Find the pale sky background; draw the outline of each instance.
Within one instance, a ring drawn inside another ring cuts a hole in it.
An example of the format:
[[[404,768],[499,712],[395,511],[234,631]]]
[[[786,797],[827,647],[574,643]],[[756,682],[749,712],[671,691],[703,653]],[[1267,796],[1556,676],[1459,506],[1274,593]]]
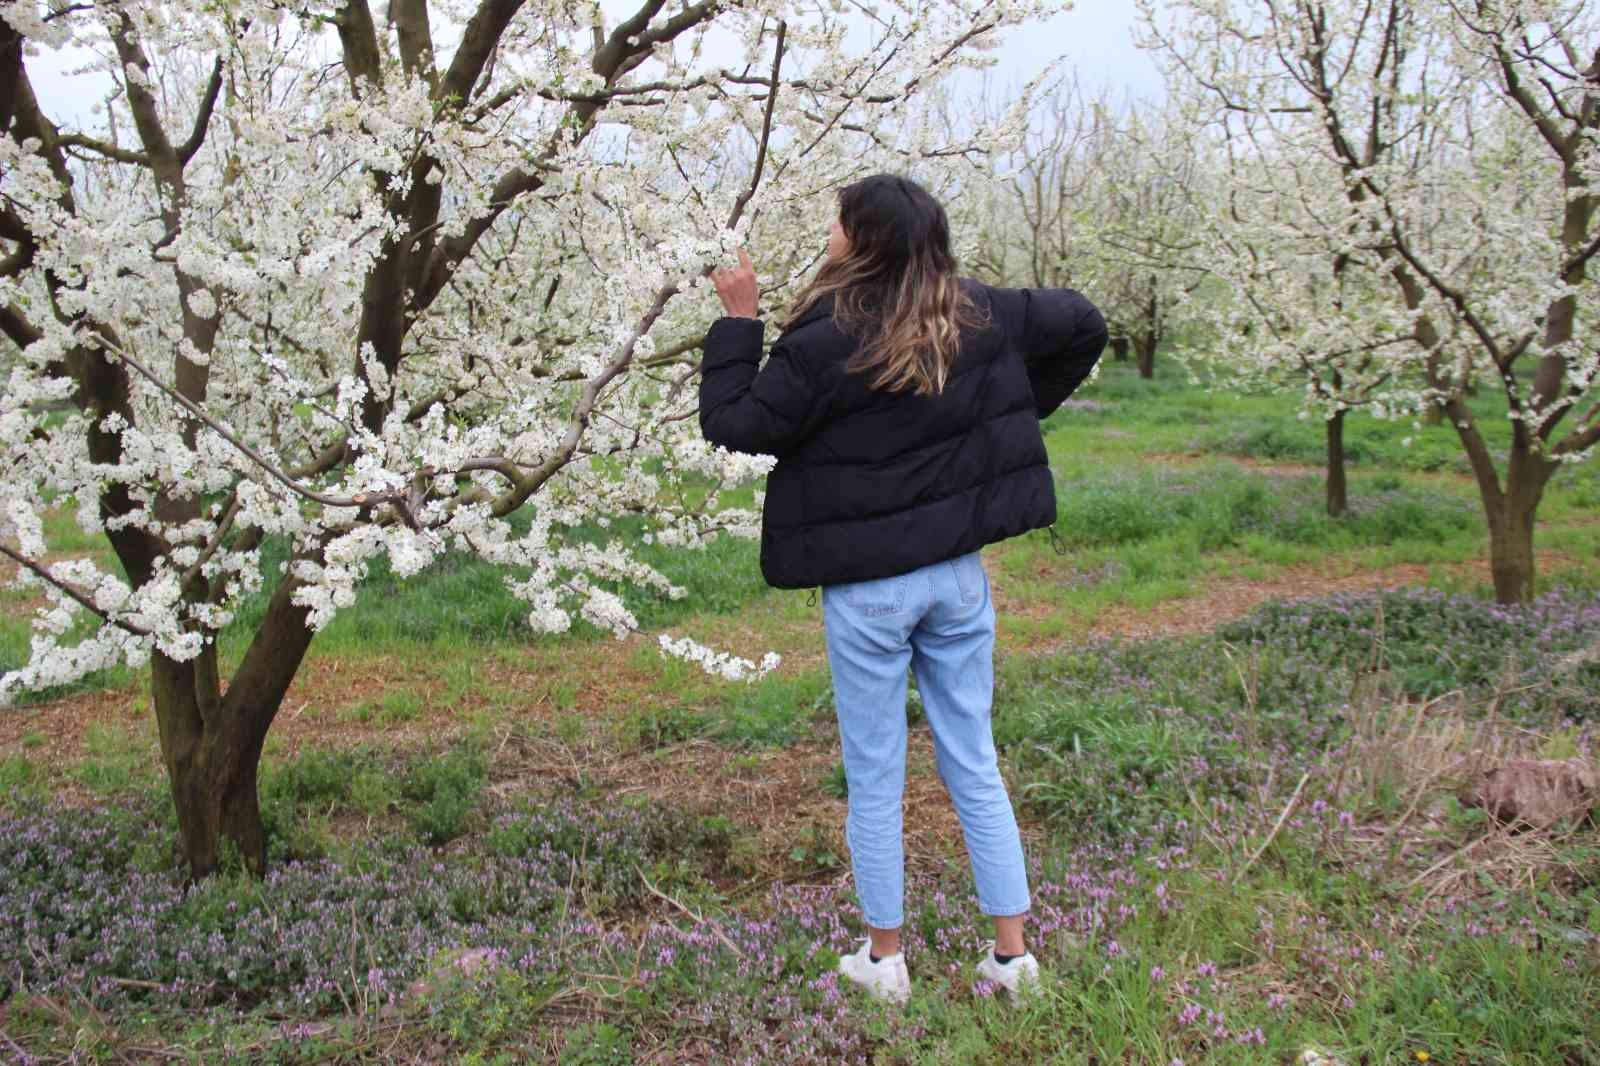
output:
[[[1064,54],[1076,68],[1084,88],[1091,91],[1106,86],[1116,97],[1126,90],[1140,97],[1155,99],[1164,94],[1162,77],[1151,56],[1135,47],[1131,33],[1138,16],[1130,0],[1077,0],[1072,11],[1056,15],[1044,27],[1031,27],[1012,36],[998,53],[1002,65],[995,73],[1000,76],[1007,65],[1014,64],[1028,77],[1042,68],[1051,60]]]
[[[1114,99],[1127,93],[1150,100],[1162,96],[1162,79],[1151,57],[1134,46],[1131,31],[1137,16],[1130,0],[1077,0],[1073,10],[1055,15],[1046,23],[1012,31],[993,54],[999,62],[989,75],[995,89],[1002,92],[1018,87],[1059,56],[1068,57],[1068,68],[1075,68],[1086,92],[1108,87]],[[103,89],[64,75],[74,61],[57,53],[30,57],[28,70],[47,114],[68,127],[91,119],[88,109]]]

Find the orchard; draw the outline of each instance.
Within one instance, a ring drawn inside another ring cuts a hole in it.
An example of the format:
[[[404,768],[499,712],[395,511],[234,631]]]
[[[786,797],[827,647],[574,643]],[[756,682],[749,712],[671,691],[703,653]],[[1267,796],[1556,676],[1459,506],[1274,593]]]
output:
[[[1600,515],[1600,8],[1580,0],[1136,0],[1132,14],[1031,0],[553,2],[370,0],[0,1],[0,1060],[230,1061],[869,1062],[964,1061],[1247,1062],[1580,1061],[1600,1045],[1596,844]],[[993,732],[1027,844],[1047,991],[1033,1023],[991,1009],[996,989],[957,971],[985,935],[961,909],[972,890],[916,694],[906,823],[927,908],[907,919],[907,954],[929,979],[905,1014],[875,1013],[839,987],[833,965],[858,925],[842,823],[848,794],[817,607],[758,580],[765,482],[775,460],[712,446],[695,418],[703,348],[719,312],[709,275],[750,252],[769,346],[824,258],[841,187],[877,172],[912,176],[946,205],[961,271],[994,286],[1080,289],[1105,314],[1111,342],[1095,376],[1043,428],[1058,501],[1057,525],[984,549],[1001,615]],[[1514,819],[1481,782],[1531,762],[1571,770],[1561,817]],[[1069,37],[1112,16],[1152,68],[1155,90],[1102,82]]]

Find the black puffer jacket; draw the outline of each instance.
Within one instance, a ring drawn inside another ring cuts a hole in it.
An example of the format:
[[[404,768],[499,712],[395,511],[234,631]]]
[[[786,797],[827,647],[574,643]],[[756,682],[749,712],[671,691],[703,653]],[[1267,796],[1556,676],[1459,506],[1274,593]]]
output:
[[[865,375],[845,371],[857,343],[832,322],[830,301],[817,306],[779,337],[761,369],[763,323],[754,319],[722,318],[705,338],[699,421],[706,439],[731,450],[778,457],[768,480],[761,547],[762,575],[775,588],[800,588],[888,577],[951,558],[1056,521],[1054,485],[1038,423],[1060,405],[1088,375],[1108,339],[1102,315],[1078,292],[1062,289],[997,289],[964,280],[978,306],[988,308],[990,327],[967,337],[942,394],[927,396],[872,390]]]

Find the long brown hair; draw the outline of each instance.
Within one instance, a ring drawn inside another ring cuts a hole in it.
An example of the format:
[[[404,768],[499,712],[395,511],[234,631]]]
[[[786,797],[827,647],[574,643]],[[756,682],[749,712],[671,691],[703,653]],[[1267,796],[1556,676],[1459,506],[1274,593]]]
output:
[[[834,297],[833,318],[840,328],[858,339],[860,345],[848,365],[851,371],[870,374],[872,388],[895,392],[910,390],[919,395],[940,393],[959,351],[962,331],[985,327],[988,317],[961,288],[950,249],[948,220],[944,209],[924,188],[907,178],[885,174],[864,178],[840,190],[839,219],[849,243],[848,252],[837,260],[830,258],[798,297],[789,316],[790,325],[828,296]]]

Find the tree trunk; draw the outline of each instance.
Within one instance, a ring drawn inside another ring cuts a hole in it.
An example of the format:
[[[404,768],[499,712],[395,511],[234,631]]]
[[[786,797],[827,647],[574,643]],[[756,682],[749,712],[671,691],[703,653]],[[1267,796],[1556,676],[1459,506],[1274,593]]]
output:
[[[1502,604],[1525,603],[1534,597],[1536,574],[1534,536],[1537,511],[1545,487],[1557,464],[1531,453],[1522,440],[1523,434],[1519,432],[1508,457],[1506,487],[1503,494],[1484,501],[1490,539],[1490,562],[1496,601]]]
[[[1114,359],[1119,362],[1127,362],[1129,355],[1130,341],[1127,336],[1115,335],[1110,338],[1109,343]]]
[[[1491,568],[1496,600],[1502,604],[1524,603],[1532,598],[1535,576],[1533,541],[1534,508],[1512,506],[1509,499],[1501,503],[1497,515],[1491,515],[1489,523]]]
[[[261,819],[257,786],[257,770],[262,745],[246,720],[225,721],[193,738],[192,749],[197,757],[169,767],[174,803],[178,818],[181,847],[192,879],[197,881],[219,870],[224,839],[232,842],[246,868],[259,877],[266,868],[266,838]]]
[[[1133,341],[1137,366],[1141,378],[1148,379],[1153,379],[1154,373],[1154,360],[1156,352],[1157,342],[1154,334],[1143,332],[1135,335]]]
[[[1346,412],[1341,410],[1326,420],[1327,463],[1326,478],[1326,501],[1327,513],[1332,517],[1342,517],[1348,510],[1348,500],[1344,435]]]
[[[219,869],[224,841],[231,841],[246,867],[259,876],[266,868],[266,838],[260,815],[257,776],[265,737],[314,634],[305,623],[308,610],[291,603],[298,582],[291,578],[280,584],[225,697],[221,696],[214,644],[193,661],[180,663],[158,653],[152,657],[153,700],[178,823],[180,841],[191,879],[200,880]]]

